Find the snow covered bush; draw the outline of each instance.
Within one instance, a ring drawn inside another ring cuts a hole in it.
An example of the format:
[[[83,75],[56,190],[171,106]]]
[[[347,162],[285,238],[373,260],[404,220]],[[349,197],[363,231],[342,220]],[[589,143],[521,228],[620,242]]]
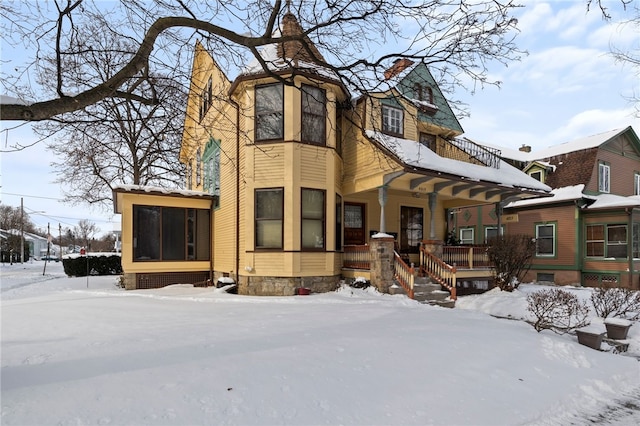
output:
[[[632,320],[636,320],[640,319],[640,292],[625,288],[601,288],[594,289],[590,298],[596,313],[600,318],[617,317],[627,318]]]
[[[577,296],[567,291],[559,289],[547,289],[534,292],[527,296],[527,309],[534,317],[532,324],[537,332],[548,329],[560,334],[564,333],[589,325],[588,314],[589,316],[589,308],[585,301],[579,300]]]
[[[487,249],[488,258],[494,269],[494,275],[495,285],[502,290],[511,291],[517,288],[520,282],[530,267],[531,260],[535,252],[536,246],[535,240],[530,236],[519,234],[512,235],[503,235],[491,240]]]

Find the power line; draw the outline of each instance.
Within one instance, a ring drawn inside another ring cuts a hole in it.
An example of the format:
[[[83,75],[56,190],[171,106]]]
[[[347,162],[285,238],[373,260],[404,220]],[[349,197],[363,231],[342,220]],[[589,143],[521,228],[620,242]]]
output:
[[[59,201],[63,201],[62,199],[58,198],[49,197],[41,196],[30,195],[13,193],[4,192],[1,194],[8,195],[17,196],[31,198],[45,199]]]

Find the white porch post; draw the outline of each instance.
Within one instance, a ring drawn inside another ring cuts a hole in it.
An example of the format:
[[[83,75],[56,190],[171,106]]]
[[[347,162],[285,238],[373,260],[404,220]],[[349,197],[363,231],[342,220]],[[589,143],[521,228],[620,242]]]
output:
[[[437,194],[438,193],[432,192],[430,193],[429,194],[429,198],[430,222],[430,240],[434,240],[436,236],[435,235],[436,230],[435,229],[435,217],[434,213],[436,208]]]
[[[379,233],[386,233],[385,207],[387,200],[387,186],[383,185],[378,188],[378,199],[380,206],[381,210],[380,215],[380,222]]]

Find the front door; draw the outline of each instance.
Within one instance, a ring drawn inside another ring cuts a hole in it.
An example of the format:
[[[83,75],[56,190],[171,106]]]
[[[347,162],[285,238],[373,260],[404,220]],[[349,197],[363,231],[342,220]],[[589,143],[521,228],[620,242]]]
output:
[[[365,245],[365,204],[361,203],[352,203],[344,202],[344,245]]]

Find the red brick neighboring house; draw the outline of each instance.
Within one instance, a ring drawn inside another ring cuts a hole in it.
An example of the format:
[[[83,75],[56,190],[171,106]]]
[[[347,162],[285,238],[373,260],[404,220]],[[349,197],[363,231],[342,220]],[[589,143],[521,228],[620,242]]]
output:
[[[524,146],[518,151],[500,148],[504,159],[539,180],[553,188],[552,197],[451,211],[449,225],[458,239],[467,244],[482,243],[496,234],[499,225],[505,234],[528,234],[537,239],[537,250],[531,268],[524,280],[567,285],[630,287],[640,289],[640,140],[632,127],[602,133],[534,152]]]

